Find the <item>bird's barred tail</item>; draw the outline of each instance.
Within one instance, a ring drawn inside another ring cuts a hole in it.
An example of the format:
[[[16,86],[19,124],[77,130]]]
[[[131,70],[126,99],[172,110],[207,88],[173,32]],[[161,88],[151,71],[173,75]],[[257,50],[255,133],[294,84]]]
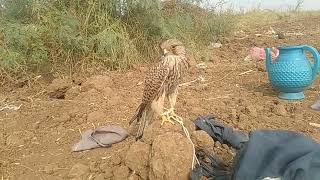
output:
[[[146,108],[146,104],[142,103],[141,103],[136,110],[135,113],[129,122],[129,126],[130,125],[136,120],[138,121],[136,122],[139,122]]]
[[[140,121],[138,130],[136,136],[136,140],[141,139],[144,133],[144,131],[146,127],[149,123],[153,116],[153,111],[145,104],[141,103],[137,109],[134,115],[129,122],[129,126],[130,125],[136,120],[138,122]]]

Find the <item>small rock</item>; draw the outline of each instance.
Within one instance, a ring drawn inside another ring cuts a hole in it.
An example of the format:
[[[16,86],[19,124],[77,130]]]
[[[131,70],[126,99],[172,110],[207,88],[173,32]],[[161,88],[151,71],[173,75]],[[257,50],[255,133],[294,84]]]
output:
[[[95,176],[94,180],[104,180],[105,178],[103,174],[98,174],[100,175]]]
[[[249,119],[250,118],[246,115],[242,113],[241,113],[239,117],[239,120],[242,121],[248,121]]]
[[[246,107],[245,106],[251,105],[250,104],[248,101],[248,100],[240,98],[239,97],[238,104],[238,105]],[[242,93],[241,96],[244,96]]]
[[[73,178],[85,177],[85,174],[86,176],[89,172],[89,167],[85,165],[78,163],[74,165],[69,172],[68,177]]]
[[[111,159],[111,163],[113,166],[121,164],[121,157],[119,156],[113,156]]]
[[[208,180],[205,176],[201,176],[200,179],[201,180]]]
[[[87,119],[88,122],[98,122],[104,120],[105,118],[106,117],[104,112],[100,111],[96,111],[89,113]]]
[[[105,178],[109,178],[113,177],[112,169],[108,167],[104,169]]]
[[[51,164],[47,165],[44,167],[44,172],[49,175],[53,174],[57,169],[57,165]]]
[[[221,143],[218,141],[217,141],[214,143],[215,147],[220,148],[222,147]]]
[[[222,47],[222,44],[220,43],[211,43],[211,48],[218,48]]]
[[[276,104],[278,105],[274,105],[273,108],[273,113],[279,116],[286,116],[287,115],[287,111],[285,107],[286,106],[284,106],[280,104]]]
[[[208,163],[212,163],[211,162],[210,158],[206,157],[204,158],[204,162]]]
[[[217,154],[222,154],[223,153],[222,148],[214,148],[213,151]]]
[[[121,167],[117,167],[113,172],[114,178],[114,180],[124,180],[128,178],[130,171],[128,167],[124,166],[119,166]]]
[[[238,118],[237,110],[235,109],[231,109],[231,118],[235,119],[239,119]]]
[[[142,142],[141,141],[137,141],[132,145],[128,151],[127,155],[125,159],[125,163],[130,169],[134,171],[144,179],[147,179],[148,177],[148,169],[149,157],[151,149],[150,145]]]
[[[228,150],[224,148],[222,148],[222,152],[225,154],[228,153]]]
[[[77,117],[76,122],[78,125],[82,125],[85,121],[85,118],[78,118]]]
[[[40,121],[37,121],[37,122],[33,124],[33,129],[37,130],[38,129],[40,125]]]
[[[76,86],[72,87],[66,91],[65,95],[65,99],[72,99],[78,96],[81,92],[81,87],[79,86]]]
[[[186,127],[190,134],[192,134],[195,130],[196,132],[196,128],[197,128],[192,121],[184,121],[184,126]]]
[[[89,89],[93,88],[101,92],[107,87],[112,87],[114,83],[111,77],[107,76],[97,75],[99,76],[94,76],[90,78],[85,82],[83,84],[83,88],[81,88],[85,91],[89,90]]]
[[[285,36],[283,32],[277,32],[277,35],[278,39],[285,39]]]
[[[9,135],[7,138],[6,143],[8,145],[16,145],[14,146],[22,145],[24,144],[24,140],[17,134],[11,134],[13,135]]]
[[[133,174],[129,176],[128,180],[141,180],[141,179],[137,174]]]
[[[68,81],[64,79],[54,79],[50,85],[48,87],[47,91],[50,98],[63,99],[65,98],[65,94],[70,87],[70,83],[68,83]]]
[[[76,118],[78,113],[79,113],[79,110],[75,108],[76,109],[71,109],[69,112],[70,119],[71,118]]]
[[[252,105],[247,106],[245,109],[247,115],[248,113],[248,115],[253,117],[257,117],[258,114],[257,113],[256,108]]]
[[[255,65],[258,71],[262,72],[266,72],[266,68],[265,63],[259,62],[258,61]]]
[[[59,117],[58,116],[57,121],[61,123],[65,123],[71,120],[70,116],[68,115],[70,114],[64,113]]]
[[[226,144],[222,144],[222,147],[227,150],[229,150],[230,147]]]
[[[102,92],[105,98],[106,97],[112,97],[114,93],[114,90],[112,88],[108,87],[104,88]]]
[[[93,161],[95,162],[90,162],[89,164],[89,168],[91,172],[98,172],[99,170],[99,166],[97,161]]]
[[[214,148],[214,143],[213,139],[205,132],[203,131],[195,131],[194,133],[193,131],[192,138],[195,144],[201,148],[208,149],[208,150],[212,149],[213,146]]]
[[[239,130],[245,130],[246,129],[244,124],[240,124],[238,123],[237,125]]]

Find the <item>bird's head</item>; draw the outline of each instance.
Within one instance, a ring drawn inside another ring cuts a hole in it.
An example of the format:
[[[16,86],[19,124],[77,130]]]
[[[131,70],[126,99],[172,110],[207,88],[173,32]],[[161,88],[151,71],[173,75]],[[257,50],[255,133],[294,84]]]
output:
[[[162,49],[163,55],[164,56],[168,55],[166,54],[171,54],[185,57],[186,58],[182,58],[186,60],[187,67],[190,67],[189,60],[189,59],[186,55],[186,51],[185,47],[182,42],[176,39],[168,39],[160,44],[160,48]]]
[[[185,48],[182,42],[176,39],[169,39],[165,41],[160,44],[160,47],[163,53],[163,55],[169,54],[180,55],[185,55]]]

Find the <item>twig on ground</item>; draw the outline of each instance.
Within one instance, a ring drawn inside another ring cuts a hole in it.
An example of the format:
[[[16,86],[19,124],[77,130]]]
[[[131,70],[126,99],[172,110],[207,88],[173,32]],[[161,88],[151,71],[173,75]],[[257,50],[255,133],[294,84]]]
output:
[[[192,84],[193,83],[197,82],[198,81],[203,82],[206,80],[201,76],[198,77],[198,78],[189,82],[183,83],[178,85],[181,87],[182,86],[188,86]]]
[[[22,104],[18,105],[20,106],[10,105],[5,104],[5,106],[1,108],[0,107],[0,111],[2,111],[6,109],[12,110],[16,111],[19,110],[22,105]]]
[[[208,67],[207,66],[205,63],[200,63],[195,66],[200,69],[204,69]]]
[[[34,98],[39,96],[40,95],[44,94],[44,93],[48,91],[44,90],[41,91],[30,97],[27,98]]]
[[[320,128],[320,124],[316,123],[309,123],[309,125],[319,128]]]
[[[5,102],[8,98],[9,97],[5,97],[4,99],[0,101],[0,103],[1,103]]]
[[[229,98],[229,95],[223,95],[225,96],[220,96],[212,98],[204,98],[204,100],[208,100],[208,101],[212,100],[221,99]]]
[[[239,76],[247,74],[253,72],[253,70],[249,69],[251,70],[246,71],[242,73],[238,74]]]

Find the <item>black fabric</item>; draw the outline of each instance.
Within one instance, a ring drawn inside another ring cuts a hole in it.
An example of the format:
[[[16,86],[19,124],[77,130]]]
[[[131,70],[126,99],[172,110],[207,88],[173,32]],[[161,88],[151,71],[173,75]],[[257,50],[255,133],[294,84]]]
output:
[[[204,116],[197,118],[194,122],[197,127],[207,132],[213,139],[230,145],[238,149],[232,169],[229,171],[219,163],[220,159],[218,157],[207,154],[201,156],[197,153],[200,163],[193,171],[190,176],[192,180],[198,180],[202,176],[214,179],[218,176],[220,180],[262,180],[265,178],[278,178],[282,180],[320,180],[320,144],[308,137],[300,133],[284,130],[256,130],[249,133],[249,141],[245,141],[243,134],[238,131],[232,131],[232,128],[228,127],[220,122],[212,116]],[[209,157],[212,163],[209,164],[203,161],[203,156]]]
[[[200,129],[208,133],[213,139],[213,140],[218,141],[223,144],[226,144],[236,149],[238,149],[241,147],[241,143],[248,141],[248,136],[245,132],[239,131],[234,131],[233,128],[229,127],[221,122],[220,122],[212,115],[208,115],[206,116],[201,116],[194,120],[193,123]]]
[[[225,164],[221,161],[219,157],[215,155],[210,154],[212,155],[207,156],[209,153],[202,150],[197,150],[196,155],[199,161],[200,161],[200,165],[197,164],[193,171],[191,172],[190,176],[192,180],[200,180],[200,177],[203,176],[207,177],[208,180],[231,180],[231,174],[228,170]],[[210,162],[206,162],[205,160],[206,156],[208,158]]]

